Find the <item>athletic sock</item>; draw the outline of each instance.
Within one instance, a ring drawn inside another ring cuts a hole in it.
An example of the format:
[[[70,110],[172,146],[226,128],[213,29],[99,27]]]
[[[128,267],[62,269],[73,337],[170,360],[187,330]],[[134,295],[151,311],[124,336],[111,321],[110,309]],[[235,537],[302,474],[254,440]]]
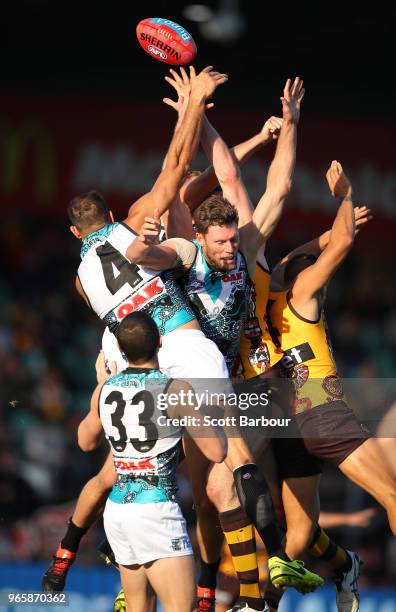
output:
[[[256,528],[266,548],[269,557],[276,556],[286,561],[290,560],[282,549],[281,538],[280,532],[276,524],[275,514],[271,497],[267,483],[256,464],[246,464],[234,469],[233,473],[236,489],[242,508],[247,516]]]
[[[277,589],[268,579],[264,595],[265,600],[269,606],[270,612],[277,612],[279,605],[281,599],[284,593],[281,589]]]
[[[215,589],[217,581],[217,574],[220,563],[220,559],[215,562],[211,563],[207,563],[201,559],[200,564],[200,576],[198,580],[198,586],[203,587],[210,589]]]
[[[247,603],[253,610],[262,610],[264,606],[264,602],[260,592],[259,581],[259,577],[254,530],[253,526],[240,506],[236,509],[220,513],[219,514],[220,523],[230,550],[232,560],[240,585],[240,599]]]
[[[85,534],[89,528],[81,528],[77,526],[73,523],[72,519],[69,519],[67,530],[65,535],[61,542],[61,547],[75,553],[77,552],[82,538]]]
[[[350,570],[352,566],[352,562],[350,556],[345,549],[341,547],[331,540],[324,530],[317,524],[308,550],[311,555],[330,564],[332,568],[346,572]]]

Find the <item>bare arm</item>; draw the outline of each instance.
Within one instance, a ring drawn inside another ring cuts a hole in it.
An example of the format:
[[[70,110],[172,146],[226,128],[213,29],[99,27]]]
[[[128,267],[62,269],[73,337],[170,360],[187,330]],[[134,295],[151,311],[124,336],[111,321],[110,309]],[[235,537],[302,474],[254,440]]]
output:
[[[251,222],[252,218],[253,208],[242,179],[239,167],[237,161],[225,142],[218,133],[206,117],[204,117],[201,139],[201,143],[209,160],[212,164],[224,197],[237,208],[239,216],[239,227],[242,228]]]
[[[103,435],[103,430],[99,415],[99,397],[104,383],[109,376],[116,373],[116,367],[114,361],[111,365],[111,373],[109,374],[106,370],[104,354],[100,350],[95,366],[97,374],[98,385],[95,389],[91,398],[90,410],[86,417],[81,422],[78,428],[78,443],[81,449],[86,452],[94,450],[99,444]]]
[[[290,79],[286,82],[282,99],[283,121],[274,158],[268,171],[266,189],[255,210],[253,217],[254,224],[259,229],[258,248],[267,241],[274,230],[282,213],[284,202],[291,189],[292,179],[295,163],[297,139],[297,127],[300,115],[300,106],[304,95],[303,82],[297,77],[294,81],[292,88]]]
[[[243,165],[248,158],[255,152],[264,146],[264,145],[277,139],[282,123],[282,119],[275,117],[270,117],[266,122],[260,132],[249,139],[235,146],[231,150],[231,155],[237,162],[239,166]],[[181,188],[180,193],[181,198],[188,206],[192,213],[200,204],[219,184],[214,167],[211,165],[197,177]]]
[[[186,270],[190,268],[194,260],[196,253],[196,248],[193,243],[182,238],[174,238],[163,242],[159,244],[160,221],[158,209],[154,209],[154,218],[146,217],[138,238],[136,238],[126,251],[126,257],[133,263],[155,270],[165,270],[177,267],[182,267]]]
[[[205,108],[206,99],[212,95],[216,88],[227,80],[227,76],[213,71],[208,66],[196,77],[193,67],[190,67],[191,94],[185,116],[179,129],[175,131],[169,148],[164,167],[151,191],[143,196],[130,207],[126,222],[134,231],[138,231],[143,223],[144,217],[152,214],[155,207],[159,209],[161,215],[167,210],[178,191],[182,180],[188,169],[192,158],[198,145],[200,133],[200,127]]]
[[[99,444],[103,434],[103,430],[98,411],[98,401],[103,384],[98,384],[92,396],[90,410],[86,417],[81,422],[78,428],[78,443],[81,450],[88,452],[94,450]]]
[[[318,317],[317,310],[318,306],[316,297],[318,293],[329,281],[352,247],[355,235],[354,218],[354,210],[352,200],[352,188],[343,171],[340,163],[333,161],[327,174],[328,181],[333,195],[342,198],[338,211],[329,235],[328,243],[314,264],[299,273],[291,290],[291,301],[301,315],[310,319]]]
[[[323,250],[327,247],[329,240],[331,230],[327,230],[318,237],[298,247],[286,255],[283,259],[278,262],[272,271],[271,276],[271,291],[281,291],[285,290],[284,271],[287,263],[295,256],[299,254],[311,254],[318,257]],[[365,206],[357,206],[354,208],[355,222],[355,236],[366,223],[372,219],[371,210]]]
[[[253,153],[266,144],[277,139],[279,134],[282,123],[282,119],[277,117],[270,117],[265,123],[260,132],[249,139],[235,146],[231,151],[232,158],[241,166]],[[210,193],[218,186],[219,182],[212,164],[207,169],[192,180],[183,185],[180,190],[180,198],[190,209],[192,213]],[[179,121],[185,111],[185,103],[190,94],[190,82],[185,70],[182,66],[180,69],[180,76],[175,70],[170,69],[173,78],[165,77],[165,79],[176,91],[178,95],[177,102],[167,97],[163,101],[176,110],[179,116]],[[207,109],[214,105],[206,105]]]

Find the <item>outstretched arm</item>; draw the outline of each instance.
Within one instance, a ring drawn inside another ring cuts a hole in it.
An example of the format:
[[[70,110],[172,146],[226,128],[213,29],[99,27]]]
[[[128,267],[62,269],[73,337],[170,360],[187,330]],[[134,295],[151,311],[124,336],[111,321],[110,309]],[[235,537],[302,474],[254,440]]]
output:
[[[337,161],[333,161],[326,175],[333,196],[340,198],[341,202],[330,232],[328,243],[314,264],[299,273],[292,288],[291,302],[304,317],[304,309],[316,308],[316,295],[329,281],[352,247],[355,235],[354,214],[354,209],[352,201],[352,188],[350,183],[343,171],[341,164]]]
[[[212,164],[216,175],[224,196],[228,201],[236,207],[239,217],[239,227],[242,228],[251,223],[252,218],[253,208],[242,179],[239,167],[237,161],[225,142],[206,117],[204,117],[201,139],[201,143],[209,160]]]
[[[192,180],[183,185],[180,190],[180,198],[190,209],[192,213],[210,193],[218,186],[219,182],[212,164],[204,171]],[[282,123],[282,119],[277,117],[270,117],[265,123],[260,132],[249,139],[237,145],[231,151],[233,157],[240,166],[256,151],[264,145],[277,139],[279,134]],[[178,97],[176,101],[169,98],[164,98],[163,101],[178,112],[179,121],[185,111],[186,102],[190,94],[190,83],[186,72],[182,66],[180,69],[180,75],[174,70],[170,68],[171,77],[166,76],[165,80],[176,90]],[[206,109],[210,108],[214,104],[207,104]]]
[[[274,230],[282,213],[284,201],[291,189],[293,172],[295,164],[297,137],[297,127],[300,115],[300,107],[305,91],[303,87],[303,81],[297,77],[291,87],[291,79],[287,80],[281,100],[282,101],[283,121],[274,158],[268,171],[266,189],[255,210],[253,217],[254,224],[259,231],[258,248],[267,241]]]
[[[235,146],[231,150],[231,154],[240,167],[241,167],[250,156],[265,145],[276,140],[278,137],[282,123],[282,119],[278,117],[270,117],[265,123],[261,131],[249,139]],[[192,213],[200,204],[219,184],[214,167],[212,165],[207,168],[201,174],[181,188],[181,198],[190,209]]]
[[[319,257],[320,253],[328,246],[331,230],[327,230],[318,237],[298,247],[289,253],[281,260],[276,264],[271,273],[271,291],[282,291],[286,289],[284,278],[284,271],[287,264],[294,256],[301,254],[311,254]],[[354,206],[355,226],[355,237],[363,227],[373,218],[370,209],[365,206]]]
[[[139,231],[145,216],[152,215],[154,208],[159,208],[161,215],[165,212],[178,192],[181,182],[187,171],[199,141],[201,123],[205,108],[206,101],[214,92],[216,88],[227,80],[227,76],[213,71],[211,66],[206,68],[197,76],[191,66],[190,69],[191,93],[186,112],[179,129],[175,131],[168,152],[165,165],[151,191],[143,196],[131,206],[126,222],[134,231]]]

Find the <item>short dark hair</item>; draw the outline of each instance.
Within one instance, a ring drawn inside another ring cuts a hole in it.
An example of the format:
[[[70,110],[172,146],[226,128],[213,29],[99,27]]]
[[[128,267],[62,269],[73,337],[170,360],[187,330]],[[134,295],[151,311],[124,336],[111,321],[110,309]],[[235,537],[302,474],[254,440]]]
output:
[[[310,254],[304,253],[300,253],[291,258],[287,263],[284,270],[284,279],[287,284],[295,280],[295,279],[300,272],[311,265],[316,262],[317,256]]]
[[[212,194],[199,205],[196,209],[193,216],[194,224],[197,232],[204,234],[207,233],[210,226],[228,226],[238,224],[239,217],[236,208],[222,196],[218,194]]]
[[[79,231],[82,231],[92,226],[107,222],[108,218],[108,210],[107,205],[102,195],[96,191],[93,190],[77,196],[72,199],[69,204],[67,210],[69,218],[72,224],[76,226]]]
[[[117,330],[116,335],[121,350],[125,355],[129,362],[137,364],[146,362],[154,358],[159,347],[159,333],[157,325],[152,318],[143,312],[137,311],[126,316],[121,322]]]

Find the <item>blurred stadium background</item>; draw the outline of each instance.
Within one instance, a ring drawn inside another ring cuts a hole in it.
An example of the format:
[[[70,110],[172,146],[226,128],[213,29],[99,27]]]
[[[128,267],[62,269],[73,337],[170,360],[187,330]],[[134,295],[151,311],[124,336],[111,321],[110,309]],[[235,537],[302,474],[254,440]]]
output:
[[[150,189],[160,168],[175,121],[174,112],[160,102],[170,91],[163,78],[168,68],[145,55],[135,39],[134,29],[140,18],[162,16],[183,24],[194,36],[198,49],[197,68],[210,64],[230,75],[229,83],[217,92],[211,119],[230,146],[256,133],[270,115],[280,113],[279,99],[286,77],[303,76],[306,88],[301,119],[294,186],[287,209],[268,248],[269,262],[328,228],[335,210],[323,176],[331,159],[339,159],[352,178],[357,202],[371,206],[376,217],[358,238],[355,248],[330,286],[327,313],[339,368],[344,378],[375,379],[361,415],[368,422],[383,417],[390,407],[389,395],[382,393],[381,379],[393,379],[396,369],[396,290],[394,266],[394,239],[396,228],[396,173],[394,161],[396,114],[390,73],[386,74],[394,46],[396,11],[390,7],[383,12],[335,2],[328,6],[286,6],[221,0],[190,6],[185,2],[117,3],[16,0],[2,9],[0,20],[2,59],[0,103],[0,192],[2,208],[0,231],[1,276],[0,281],[0,591],[15,589],[39,591],[39,579],[59,541],[81,486],[101,467],[107,448],[86,455],[77,448],[76,427],[86,411],[95,379],[93,366],[100,343],[101,325],[74,293],[73,278],[79,259],[79,246],[68,231],[65,209],[71,195],[94,188],[102,192],[115,214],[122,218],[134,197]],[[390,535],[385,515],[375,502],[332,469],[327,469],[322,480],[322,509],[346,514],[373,507],[372,517],[361,516],[357,525],[345,524],[329,532],[341,543],[358,551],[364,561],[361,582],[364,592],[362,612],[396,612],[396,540]],[[74,596],[69,610],[109,611],[119,583],[117,572],[100,566],[96,551],[103,532],[100,524],[86,535],[68,584]],[[253,199],[261,194],[273,149],[260,150],[244,167],[243,174]],[[332,590],[303,599],[289,594],[280,611],[327,612],[335,610]],[[186,477],[181,477],[181,495],[188,519],[193,522],[191,495]],[[194,167],[204,166],[200,155]]]

